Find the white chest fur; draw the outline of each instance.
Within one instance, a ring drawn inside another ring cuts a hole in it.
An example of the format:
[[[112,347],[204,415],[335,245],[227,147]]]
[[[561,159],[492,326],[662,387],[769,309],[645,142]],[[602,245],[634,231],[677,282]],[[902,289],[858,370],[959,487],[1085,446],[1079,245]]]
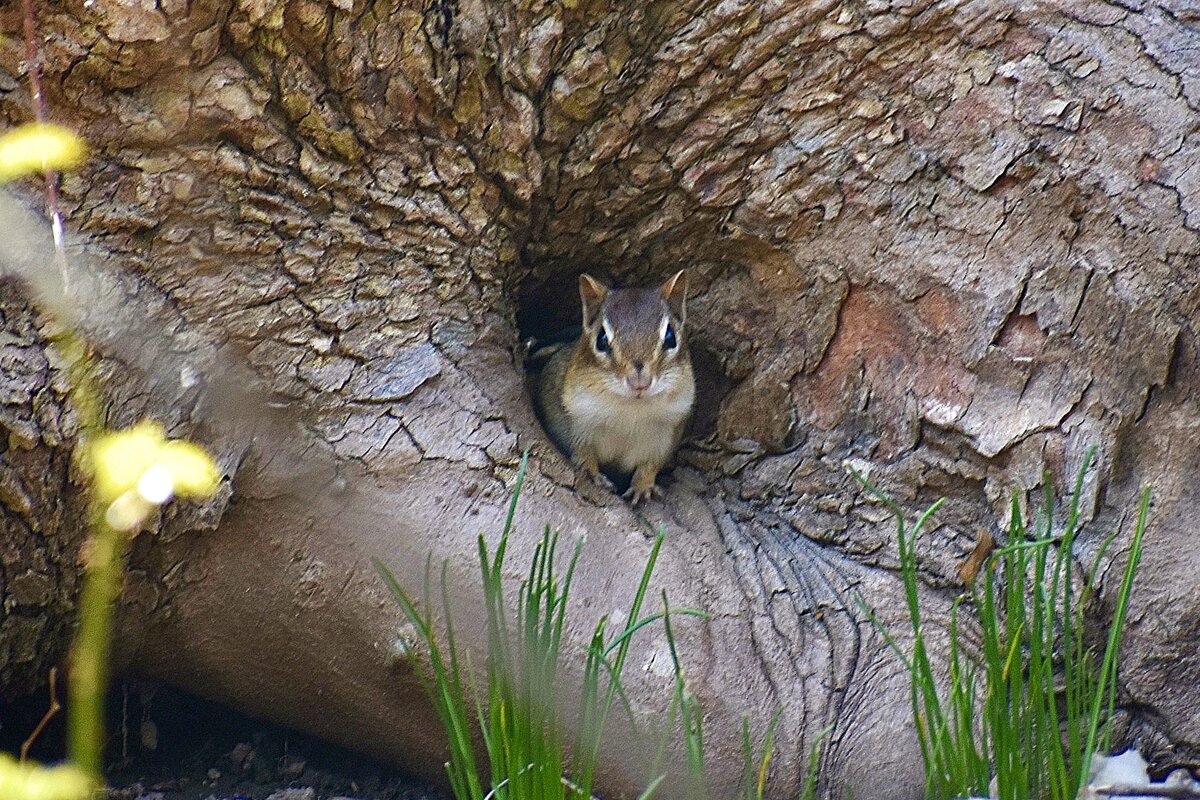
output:
[[[581,387],[564,395],[564,407],[571,421],[572,446],[587,442],[594,448],[600,465],[629,473],[642,464],[660,465],[667,460],[676,443],[680,425],[690,412],[694,399],[694,386],[688,381],[670,391],[647,397],[624,397],[599,389]]]

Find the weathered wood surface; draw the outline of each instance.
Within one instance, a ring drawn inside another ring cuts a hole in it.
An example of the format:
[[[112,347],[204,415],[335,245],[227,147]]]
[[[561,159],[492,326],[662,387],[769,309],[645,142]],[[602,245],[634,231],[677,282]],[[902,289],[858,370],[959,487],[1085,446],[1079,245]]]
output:
[[[738,719],[784,709],[778,791],[796,781],[813,734],[838,719],[821,771],[826,787],[861,798],[918,796],[919,770],[902,675],[852,601],[855,591],[900,622],[892,526],[846,476],[849,459],[912,509],[949,497],[924,556],[934,617],[954,593],[954,567],[982,528],[995,532],[1012,489],[1038,496],[1044,465],[1067,477],[1095,444],[1099,467],[1087,484],[1085,558],[1148,482],[1155,486],[1154,519],[1123,666],[1132,734],[1152,752],[1200,753],[1200,557],[1192,542],[1197,473],[1197,255],[1200,250],[1200,12],[1189,2],[743,2],[563,3],[439,0],[419,2],[39,2],[50,106],[56,119],[79,126],[97,151],[86,171],[63,182],[69,220],[106,268],[125,272],[103,308],[130,307],[187,339],[188,354],[219,343],[241,355],[186,360],[199,384],[171,388],[160,352],[150,368],[103,314],[91,326],[111,343],[109,368],[123,418],[146,409],[222,444],[233,496],[136,542],[123,653],[134,669],[436,772],[415,686],[387,666],[397,618],[365,561],[377,554],[418,575],[428,549],[469,577],[477,531],[495,529],[520,450],[533,449],[522,545],[547,521],[589,538],[579,588],[590,612],[621,608],[656,523],[669,531],[660,580],[675,601],[708,607],[715,619],[683,631],[697,691],[708,706],[717,777],[736,777]],[[536,425],[516,351],[522,335],[551,330],[576,315],[573,278],[583,268],[646,284],[684,266],[693,270],[688,320],[701,383],[699,421],[659,504],[642,515],[577,479]],[[8,302],[3,360],[6,483],[4,559],[0,563],[0,674],[6,687],[26,688],[61,640],[71,577],[57,504],[69,487],[54,379],[26,312]],[[215,390],[214,364],[247,363],[284,410],[251,440],[251,407]],[[28,119],[18,18],[12,3],[0,10],[0,115]],[[663,642],[652,635],[638,653],[634,694],[652,710],[668,680]],[[45,602],[20,588],[51,577]],[[279,434],[301,417],[309,436]],[[8,625],[45,626],[13,637]]]

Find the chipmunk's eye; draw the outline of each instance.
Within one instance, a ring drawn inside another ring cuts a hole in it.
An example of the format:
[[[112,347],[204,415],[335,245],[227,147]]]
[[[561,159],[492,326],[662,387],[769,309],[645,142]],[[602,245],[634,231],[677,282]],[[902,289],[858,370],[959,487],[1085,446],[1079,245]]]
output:
[[[596,336],[595,347],[598,352],[603,353],[609,352],[611,348],[607,333],[602,327]]]
[[[670,350],[677,347],[677,338],[672,325],[668,322],[664,336],[663,347],[666,350]]]

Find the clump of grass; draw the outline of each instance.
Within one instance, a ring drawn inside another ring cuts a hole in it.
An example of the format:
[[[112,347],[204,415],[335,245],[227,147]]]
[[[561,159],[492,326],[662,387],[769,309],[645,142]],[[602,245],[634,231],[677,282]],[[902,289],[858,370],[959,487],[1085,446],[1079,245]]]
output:
[[[911,653],[905,651],[864,603],[867,613],[910,673],[912,707],[926,773],[926,798],[933,800],[992,793],[1000,800],[1074,800],[1087,779],[1092,753],[1109,749],[1116,688],[1117,659],[1134,579],[1140,562],[1150,500],[1149,488],[1142,492],[1129,552],[1107,639],[1100,653],[1084,638],[1085,605],[1073,596],[1077,568],[1072,548],[1079,530],[1079,509],[1083,480],[1095,453],[1088,453],[1076,479],[1062,530],[1054,531],[1053,497],[1049,475],[1039,530],[1028,529],[1015,493],[1012,499],[1007,546],[993,553],[970,593],[953,601],[949,634],[949,686],[943,693],[941,677],[932,667],[918,596],[916,539],[942,502],[935,503],[908,526],[902,508],[855,472],[863,487],[887,506],[897,519],[900,567],[913,638]],[[981,655],[972,659],[964,648],[958,620],[965,609],[974,615],[982,636]],[[1096,571],[1114,536],[1108,536],[1086,575],[1085,586],[1093,587]]]
[[[649,800],[667,784],[666,755],[671,735],[682,734],[687,767],[682,795],[673,785],[673,793],[695,800],[708,798],[701,706],[687,689],[671,622],[677,615],[707,616],[697,610],[671,608],[663,592],[663,610],[643,615],[643,608],[663,539],[661,531],[653,543],[623,627],[610,632],[610,618],[602,616],[584,645],[585,659],[581,688],[576,686],[578,707],[576,732],[568,736],[559,711],[571,703],[560,676],[565,621],[573,576],[583,545],[577,541],[564,573],[556,565],[559,535],[545,528],[519,592],[515,617],[507,612],[502,574],[517,505],[527,469],[527,458],[523,458],[502,532],[493,552],[480,535],[478,553],[486,617],[486,665],[480,682],[455,637],[445,573],[441,577],[441,620],[434,618],[432,569],[426,567],[424,608],[378,559],[373,563],[426,650],[428,668],[416,669],[448,735],[450,756],[445,765],[455,800],[592,800],[606,727],[615,706],[624,711],[635,738],[650,745],[655,735],[639,729],[620,682],[636,632],[660,620],[664,624],[675,672],[673,699],[647,766],[647,780],[638,800]],[[757,749],[752,745],[749,721],[743,721],[742,798],[763,800],[779,715],[774,715]],[[803,799],[810,800],[815,794],[816,745]],[[477,760],[477,740],[487,757],[486,769]]]
[[[609,617],[600,618],[587,645],[576,735],[568,741],[558,712],[566,702],[558,675],[563,651],[563,631],[572,581],[583,543],[577,543],[564,574],[556,566],[558,535],[546,527],[519,593],[516,615],[511,618],[505,604],[502,575],[516,508],[527,467],[523,458],[502,533],[493,553],[481,535],[478,544],[486,617],[487,658],[482,689],[455,638],[444,571],[442,577],[442,635],[429,605],[422,609],[382,563],[375,559],[375,566],[428,651],[429,671],[418,670],[450,740],[450,758],[446,765],[454,796],[459,800],[513,800],[528,798],[592,798],[604,730],[618,698],[624,703],[620,680],[634,635],[644,627],[666,617],[666,611],[642,616],[642,609],[664,536],[660,532],[650,551],[624,627],[611,634]],[[478,730],[489,762],[486,779],[477,762],[472,731]],[[426,570],[425,597],[433,597],[430,569]],[[662,779],[658,778],[642,796],[648,798]],[[699,614],[689,608],[671,613]]]

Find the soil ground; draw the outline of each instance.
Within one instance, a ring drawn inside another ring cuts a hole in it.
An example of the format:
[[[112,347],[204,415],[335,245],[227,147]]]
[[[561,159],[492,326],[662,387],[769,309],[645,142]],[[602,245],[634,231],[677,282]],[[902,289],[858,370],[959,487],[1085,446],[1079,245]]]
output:
[[[167,687],[131,682],[119,685],[109,701],[110,736],[108,766],[109,800],[383,800],[445,800],[444,796],[379,763],[296,732],[239,715],[232,710]],[[46,710],[47,698],[43,695],[0,706],[0,751],[15,753]],[[59,715],[36,742],[30,757],[49,763],[62,758],[64,745],[63,717]]]

